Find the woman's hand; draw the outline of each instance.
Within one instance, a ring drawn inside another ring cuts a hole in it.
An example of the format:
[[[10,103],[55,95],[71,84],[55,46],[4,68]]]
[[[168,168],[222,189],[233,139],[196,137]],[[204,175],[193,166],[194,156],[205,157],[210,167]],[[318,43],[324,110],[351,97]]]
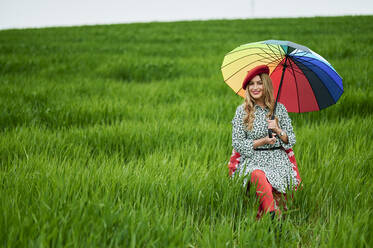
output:
[[[277,135],[274,133],[272,135],[272,138],[269,138],[269,136],[267,136],[263,139],[265,139],[265,144],[269,144],[271,145],[275,144],[276,140],[277,141],[275,136]]]
[[[277,124],[277,121],[275,120],[267,120],[268,125],[268,129],[274,130],[273,131],[273,132],[278,133],[279,128]]]
[[[280,129],[277,124],[277,121],[275,120],[267,120],[268,124],[268,129],[274,130],[272,131],[275,132],[271,134],[274,135],[274,133],[279,135],[279,137],[286,145],[288,142],[288,138],[287,134]],[[273,143],[269,143],[267,144],[271,144]]]
[[[276,140],[276,135],[275,133],[271,134],[273,135],[272,138],[269,138],[269,136],[267,136],[263,138],[257,139],[259,140],[254,140],[253,144],[253,148],[255,149],[259,147],[267,144],[271,144],[271,145],[275,144]]]

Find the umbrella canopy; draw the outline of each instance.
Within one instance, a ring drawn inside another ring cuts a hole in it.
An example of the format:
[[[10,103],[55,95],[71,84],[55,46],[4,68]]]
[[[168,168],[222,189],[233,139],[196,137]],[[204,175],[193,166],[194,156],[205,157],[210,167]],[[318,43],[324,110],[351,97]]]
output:
[[[271,69],[269,74],[272,79],[276,101],[280,102],[285,105],[289,112],[308,112],[321,110],[337,102],[343,92],[342,79],[328,61],[307,47],[289,41],[271,40],[245,44],[238,47],[227,54],[224,58],[223,63],[221,68],[224,80],[238,95],[244,97],[245,92],[242,88],[242,83],[248,71],[259,65],[265,64]]]

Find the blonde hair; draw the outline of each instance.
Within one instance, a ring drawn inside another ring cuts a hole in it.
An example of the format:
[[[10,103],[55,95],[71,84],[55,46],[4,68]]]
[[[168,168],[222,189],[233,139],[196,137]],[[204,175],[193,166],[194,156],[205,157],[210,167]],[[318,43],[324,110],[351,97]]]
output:
[[[273,88],[271,79],[268,74],[264,73],[263,73],[259,75],[263,84],[263,88],[264,102],[265,106],[269,108],[268,118],[273,114],[274,108],[274,101],[275,103],[273,92]],[[248,91],[249,86],[247,86],[245,94],[244,107],[244,109],[246,113],[246,115],[243,120],[247,128],[247,130],[252,130],[253,128],[253,124],[255,116],[254,113],[255,108],[254,110],[255,101],[250,94],[249,89]]]

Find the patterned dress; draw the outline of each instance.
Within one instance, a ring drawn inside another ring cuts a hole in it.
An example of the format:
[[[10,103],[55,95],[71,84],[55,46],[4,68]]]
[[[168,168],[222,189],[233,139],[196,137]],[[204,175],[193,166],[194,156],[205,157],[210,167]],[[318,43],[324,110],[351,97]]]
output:
[[[257,169],[264,171],[269,182],[273,188],[282,193],[286,193],[286,190],[295,187],[299,183],[297,180],[297,174],[285,151],[285,150],[292,148],[296,141],[295,136],[288,113],[284,105],[278,102],[276,110],[276,115],[279,121],[279,127],[288,135],[288,144],[284,143],[281,139],[276,136],[277,140],[273,145],[267,144],[260,147],[261,148],[283,147],[283,149],[271,150],[253,150],[253,141],[262,138],[268,136],[268,130],[267,115],[270,109],[255,105],[255,117],[252,130],[247,130],[243,120],[246,115],[243,104],[237,107],[235,115],[232,121],[233,128],[232,131],[232,147],[241,155],[240,162],[235,175],[244,176],[244,184],[245,186],[251,173],[251,172]]]

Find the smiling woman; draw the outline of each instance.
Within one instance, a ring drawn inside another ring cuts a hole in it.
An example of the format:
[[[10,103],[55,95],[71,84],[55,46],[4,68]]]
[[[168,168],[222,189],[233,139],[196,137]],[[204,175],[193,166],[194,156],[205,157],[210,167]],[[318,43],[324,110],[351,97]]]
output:
[[[275,120],[270,120],[275,108],[272,83],[268,74],[270,69],[265,65],[259,65],[248,72],[243,82],[242,87],[245,91],[246,95],[244,103],[237,108],[236,113],[232,121],[233,126],[232,133],[232,145],[235,151],[239,152],[241,156],[239,165],[236,173],[241,177],[250,177],[250,183],[247,184],[248,179],[244,178],[244,185],[248,187],[252,184],[256,184],[257,197],[260,198],[260,205],[257,218],[260,218],[264,212],[271,212],[272,218],[277,214],[280,215],[281,211],[277,205],[273,194],[286,196],[285,194],[287,190],[291,190],[299,184],[297,172],[293,169],[293,165],[285,151],[291,148],[295,143],[295,135],[286,109],[283,104],[278,103],[276,110],[277,115]],[[274,132],[271,138],[268,135],[268,128]]]

